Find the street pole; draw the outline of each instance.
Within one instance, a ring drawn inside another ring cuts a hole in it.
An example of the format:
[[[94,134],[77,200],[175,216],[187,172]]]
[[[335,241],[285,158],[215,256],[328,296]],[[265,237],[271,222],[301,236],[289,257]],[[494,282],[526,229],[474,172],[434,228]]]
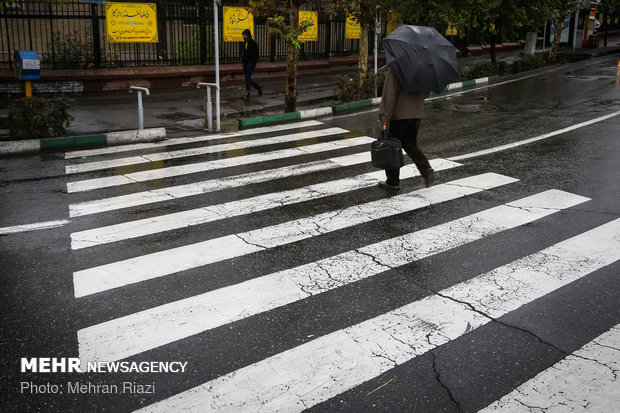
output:
[[[375,73],[374,82],[374,97],[378,96],[377,84],[378,62],[378,37],[381,33],[381,20],[380,7],[376,6],[375,24],[374,39],[374,75]]]
[[[220,84],[219,61],[219,36],[218,9],[218,5],[220,5],[220,0],[214,0],[213,6],[214,10],[214,24],[215,58],[215,82],[217,86],[216,89],[216,128],[218,132],[221,131],[220,120]]]

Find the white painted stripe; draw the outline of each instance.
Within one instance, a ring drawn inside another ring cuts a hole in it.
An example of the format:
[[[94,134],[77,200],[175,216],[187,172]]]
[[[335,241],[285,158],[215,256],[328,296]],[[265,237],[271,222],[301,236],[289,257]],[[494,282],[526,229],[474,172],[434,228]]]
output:
[[[332,115],[333,111],[331,107],[325,107],[321,108],[299,111],[301,119],[305,119],[318,117],[328,115]]]
[[[493,209],[433,227],[390,239],[301,266],[271,274],[248,281],[157,307],[80,330],[78,336],[80,359],[84,361],[110,361],[119,360],[192,335],[263,312],[373,276],[392,268],[413,262],[483,238],[515,226],[515,221],[507,214],[500,216],[505,222],[487,221],[484,217],[495,216],[498,208]],[[537,209],[544,208],[552,213],[587,199],[557,191],[548,192],[507,204],[511,208],[528,204]],[[528,218],[533,221],[538,218],[538,214],[531,214]],[[527,223],[520,219],[520,225]]]
[[[67,220],[55,220],[57,221],[52,221],[37,223],[20,225],[0,228],[0,235],[31,231],[48,229],[63,226],[71,222]]]
[[[475,85],[484,84],[489,82],[489,77],[485,77],[483,78],[479,78],[474,80]]]
[[[495,283],[479,283],[474,279],[345,329],[337,331],[230,373],[139,410],[145,412],[185,411],[189,412],[216,411],[244,412],[275,411],[299,412],[336,396],[457,338],[492,321],[493,317],[502,316],[620,259],[620,219],[493,271],[504,276],[493,277]],[[605,247],[598,260],[591,260],[587,253],[572,249],[573,245],[587,245],[592,240]],[[512,271],[523,266],[529,267],[536,276],[514,281]],[[495,315],[490,317],[474,309],[477,302],[488,302]],[[463,303],[447,297],[454,292],[465,299]],[[564,259],[568,260],[574,265],[566,266]],[[553,257],[560,250],[562,255]]]
[[[490,188],[518,181],[517,179],[489,173],[460,180],[343,209],[325,213],[247,232],[222,237],[91,268],[74,272],[74,284],[75,296],[79,297],[163,276],[278,246],[283,245],[360,224],[425,207],[472,194]]]
[[[331,142],[321,143],[274,151],[230,158],[226,158],[204,162],[170,167],[100,178],[79,181],[67,183],[67,191],[71,193],[103,188],[151,180],[160,179],[219,169],[299,156],[309,154],[324,152],[371,143],[374,139],[366,136],[339,140]]]
[[[520,386],[507,395],[480,411],[481,413],[502,412],[536,411],[545,412],[557,411],[574,412],[580,411],[609,412],[617,411],[620,404],[620,386],[617,373],[620,369],[620,324],[619,324],[554,365]]]
[[[601,122],[620,115],[620,111],[617,111],[610,114],[577,124],[555,131],[532,138],[521,141],[495,147],[467,154],[451,157],[446,159],[457,161],[485,155],[502,151],[545,139],[565,133]]]
[[[157,216],[78,232],[71,234],[71,249],[80,249],[143,236],[202,224],[214,221],[253,213],[279,207],[339,194],[376,185],[378,180],[385,177],[385,171],[377,171],[350,177],[344,178],[279,192],[275,192],[216,205],[211,205],[195,209]],[[438,171],[456,167],[462,165],[452,162],[439,159],[431,161],[431,166]],[[416,168],[411,167],[403,169],[401,173],[403,179],[419,175]]]
[[[355,154],[306,163],[293,165],[267,170],[197,182],[124,195],[72,204],[69,205],[70,217],[83,216],[108,211],[187,197],[252,184],[328,170],[343,166],[350,166],[369,162],[370,156],[368,152],[361,152]]]
[[[232,143],[228,143],[174,151],[138,155],[124,158],[119,158],[101,161],[69,165],[65,166],[65,174],[71,174],[80,173],[152,162],[167,160],[177,159],[215,153],[246,149],[254,147],[307,140],[347,133],[349,131],[336,127],[331,128],[322,129],[285,135],[281,135]]]
[[[160,148],[164,149],[169,146],[207,141],[219,139],[282,131],[287,130],[321,125],[324,123],[317,121],[306,121],[302,122],[277,125],[243,130],[236,132],[212,134],[192,137],[176,138],[170,139],[160,142],[136,144],[125,145],[85,150],[73,151],[65,153],[65,159],[70,159],[101,155],[153,148]]]

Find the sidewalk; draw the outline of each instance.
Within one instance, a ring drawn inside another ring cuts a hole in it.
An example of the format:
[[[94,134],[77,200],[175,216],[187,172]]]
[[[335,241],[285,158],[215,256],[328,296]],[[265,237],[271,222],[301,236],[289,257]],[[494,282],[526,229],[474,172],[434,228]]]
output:
[[[104,134],[117,131],[133,131],[134,135],[138,127],[138,106],[136,93],[109,92],[104,94],[76,96],[76,108],[71,112],[75,119],[67,130],[67,136],[72,137],[97,134]],[[149,96],[142,95],[144,123],[144,129],[165,128],[162,136],[193,131],[205,132],[206,112],[205,106],[207,93],[206,89],[187,88],[181,91],[154,90]],[[284,112],[284,81],[263,82],[263,96],[258,97],[254,89],[248,102],[240,100],[239,87],[223,87],[221,91],[221,108],[222,130],[236,129],[236,117],[246,117],[259,116]],[[328,106],[335,98],[336,82],[339,75],[297,79],[297,110],[312,109]],[[613,53],[620,53],[620,34],[609,37],[607,47],[572,49],[560,49],[559,56],[577,60]],[[459,66],[467,68],[482,62],[489,62],[491,57],[487,54],[459,58]],[[498,51],[496,60],[510,63],[520,57],[521,50]],[[161,133],[151,133],[151,138],[162,139]],[[0,116],[6,116],[6,108],[0,110]],[[211,93],[214,107],[216,94]],[[212,126],[215,126],[215,114]]]

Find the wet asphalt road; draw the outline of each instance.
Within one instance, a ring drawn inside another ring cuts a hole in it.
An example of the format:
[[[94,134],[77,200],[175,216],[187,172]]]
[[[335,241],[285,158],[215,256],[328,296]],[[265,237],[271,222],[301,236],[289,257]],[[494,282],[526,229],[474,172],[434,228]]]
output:
[[[461,166],[438,172],[440,184],[488,172],[516,178],[516,182],[441,203],[348,227],[203,265],[187,266],[177,272],[74,298],[74,277],[76,272],[222,237],[221,250],[237,248],[228,235],[239,234],[387,198],[394,195],[372,186],[293,203],[245,214],[241,211],[227,217],[198,224],[181,223],[173,229],[73,250],[70,236],[83,231],[200,208],[219,212],[224,203],[342,179],[375,170],[367,163],[249,183],[243,186],[83,216],[69,217],[69,206],[101,199],[251,173],[363,152],[367,145],[275,159],[68,194],[67,183],[257,154],[378,133],[375,110],[320,120],[324,125],[258,135],[175,145],[167,150],[194,149],[212,145],[338,127],[349,132],[306,140],[129,165],[66,176],[65,165],[161,153],[159,148],[70,160],[60,153],[2,159],[0,228],[59,220],[69,221],[56,228],[1,235],[2,299],[2,376],[7,390],[3,392],[2,411],[82,412],[87,411],[127,412],[160,401],[206,382],[432,295],[614,220],[620,217],[619,115],[528,144],[460,160]],[[590,199],[551,215],[406,264],[385,263],[391,268],[381,274],[203,331],[123,358],[130,361],[188,361],[186,373],[47,374],[19,373],[21,357],[78,357],[78,331],[145,310],[306,264],[412,232],[427,229],[551,189],[559,190]],[[620,264],[616,261],[584,276],[422,354],[308,406],[310,411],[401,411],[478,411],[620,323]],[[611,56],[554,67],[429,100],[418,140],[430,159],[456,157],[537,137],[620,111],[620,62]],[[128,382],[155,385],[155,394],[67,394],[66,383],[78,381],[105,384]],[[19,391],[21,382],[58,385],[64,394],[34,394]],[[419,190],[423,183],[419,177],[403,180],[401,194]],[[203,255],[215,254],[217,242],[201,251]]]

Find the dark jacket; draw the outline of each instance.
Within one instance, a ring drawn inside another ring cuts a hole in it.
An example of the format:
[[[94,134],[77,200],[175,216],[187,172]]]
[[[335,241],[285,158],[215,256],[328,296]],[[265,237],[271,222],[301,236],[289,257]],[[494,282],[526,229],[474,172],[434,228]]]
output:
[[[254,39],[250,38],[248,41],[244,42],[242,54],[242,64],[255,63],[258,61],[258,44]]]
[[[424,117],[424,100],[431,94],[427,92],[407,92],[401,87],[397,75],[389,68],[385,81],[383,89],[379,112],[379,116],[381,123],[385,120],[389,121],[403,119],[420,119]]]

